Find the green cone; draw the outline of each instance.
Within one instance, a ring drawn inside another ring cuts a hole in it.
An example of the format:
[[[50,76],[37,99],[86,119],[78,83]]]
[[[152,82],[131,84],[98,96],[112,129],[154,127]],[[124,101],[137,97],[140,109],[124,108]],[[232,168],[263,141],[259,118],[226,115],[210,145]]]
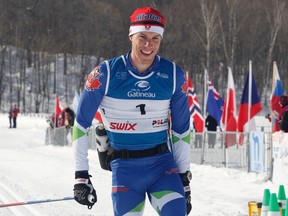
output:
[[[278,200],[282,200],[286,201],[286,197],[285,190],[283,185],[281,185],[279,186],[278,195]]]
[[[269,189],[265,189],[264,192],[262,203],[262,206],[269,206],[270,198],[270,190]]]
[[[282,216],[284,216],[286,212],[286,197],[285,190],[283,185],[281,185],[279,186],[278,195],[278,201],[281,202],[282,206]]]
[[[269,212],[280,212],[280,210],[277,197],[276,193],[272,193],[270,199],[269,208]]]

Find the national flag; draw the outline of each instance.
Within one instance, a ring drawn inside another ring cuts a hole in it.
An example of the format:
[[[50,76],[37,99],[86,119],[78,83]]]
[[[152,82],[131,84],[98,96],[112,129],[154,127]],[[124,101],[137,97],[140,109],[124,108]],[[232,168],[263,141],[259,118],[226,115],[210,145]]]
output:
[[[189,76],[187,76],[188,84],[188,95],[189,109],[192,120],[191,123],[193,122],[196,132],[203,132],[204,130],[204,124],[205,122],[203,117],[201,114],[201,108],[199,104],[198,99],[194,90],[194,88],[191,80]]]
[[[55,113],[57,118],[61,113],[63,109],[63,108],[60,103],[59,100],[58,95],[56,95],[55,104]]]
[[[61,114],[64,110],[64,109],[61,105],[59,101],[59,99],[58,95],[56,95],[55,102],[55,115],[51,118],[53,118],[53,127],[55,128],[61,126],[63,126],[64,122],[64,118],[62,118]]]
[[[210,116],[214,118],[217,122],[218,126],[220,126],[220,123],[222,115],[224,102],[220,95],[215,88],[209,76],[207,76],[208,90],[207,98],[206,109]]]
[[[257,90],[256,85],[253,74],[251,69],[249,69],[249,72],[246,78],[240,105],[238,115],[238,122],[237,128],[238,126],[238,132],[243,132],[244,130],[244,125],[252,119],[256,114],[260,112],[262,108],[260,102],[260,101]],[[243,135],[241,135],[239,143],[242,144],[243,142]]]
[[[224,106],[222,117],[222,122],[225,127],[226,134],[225,139],[226,146],[227,148],[236,144],[236,133],[228,133],[231,132],[235,132],[237,131],[236,112],[236,104],[235,89],[233,77],[232,72],[230,67],[228,67],[228,80],[226,96]]]
[[[280,98],[283,94],[283,90],[279,75],[277,66],[276,62],[273,62],[273,74],[272,89],[272,93],[270,98],[271,112],[272,131],[272,133],[273,133],[280,130],[277,117],[279,113],[280,113],[282,109],[279,103]]]

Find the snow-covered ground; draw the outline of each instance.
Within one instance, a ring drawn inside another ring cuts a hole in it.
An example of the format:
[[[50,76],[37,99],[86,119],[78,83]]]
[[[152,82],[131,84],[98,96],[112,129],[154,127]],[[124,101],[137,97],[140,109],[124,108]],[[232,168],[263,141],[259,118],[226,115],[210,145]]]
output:
[[[34,116],[26,116],[20,115],[18,118],[18,129],[8,129],[8,114],[0,114],[0,203],[11,203],[25,201],[51,199],[67,197],[73,195],[74,174],[74,165],[71,146],[62,147],[58,146],[45,145],[45,130],[48,125],[44,116],[40,117]],[[247,173],[242,171],[224,168],[217,168],[209,166],[191,164],[191,168],[193,175],[193,179],[191,183],[193,211],[190,215],[197,216],[248,216],[248,202],[253,200],[258,201],[262,201],[263,192],[266,187],[272,192],[277,193],[279,185],[264,181],[265,174]],[[36,215],[57,215],[61,216],[82,215],[112,216],[113,214],[110,196],[111,186],[111,173],[107,171],[101,170],[98,161],[96,150],[90,150],[89,155],[92,181],[97,192],[98,201],[90,211],[84,206],[80,205],[73,200],[20,206],[4,208],[0,208],[0,216],[19,215],[31,216]],[[152,216],[157,215],[147,201],[144,216]],[[284,185],[287,190],[288,185]]]

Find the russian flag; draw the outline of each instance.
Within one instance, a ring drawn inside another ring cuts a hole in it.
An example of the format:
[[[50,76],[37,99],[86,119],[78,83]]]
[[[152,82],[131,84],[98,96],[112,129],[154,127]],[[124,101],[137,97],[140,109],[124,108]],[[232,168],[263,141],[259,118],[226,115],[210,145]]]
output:
[[[220,95],[214,87],[211,80],[210,80],[209,76],[207,76],[208,82],[208,91],[206,109],[211,117],[212,116],[217,122],[218,124],[219,127],[220,125],[222,115],[224,102]]]
[[[283,90],[279,75],[277,66],[276,62],[273,62],[273,76],[272,89],[272,93],[270,99],[271,110],[272,116],[271,114],[272,129],[272,133],[273,133],[280,130],[279,126],[278,125],[278,121],[277,117],[279,113],[280,113],[282,109],[280,105],[279,104],[280,97],[283,95]]]
[[[258,113],[260,112],[262,108],[260,102],[253,74],[252,75],[252,70],[249,70],[249,72],[246,78],[245,85],[244,87],[240,105],[238,115],[238,131],[240,132],[244,132],[244,125]],[[240,137],[240,144],[241,144],[243,140],[243,136],[242,139]],[[249,98],[250,95],[250,100]]]
[[[203,117],[201,113],[201,109],[199,104],[198,99],[194,90],[194,88],[191,80],[189,76],[187,76],[188,86],[188,99],[190,115],[193,121],[191,121],[191,123],[193,122],[196,132],[203,132],[204,130],[204,124],[205,122]]]
[[[230,67],[228,67],[228,80],[226,96],[224,106],[222,117],[222,122],[224,126],[225,124],[225,131],[228,132],[236,132],[237,130],[236,111],[236,104],[235,89],[233,77],[232,72]],[[226,133],[225,140],[226,146],[227,148],[236,144],[237,143],[236,138],[236,133]]]

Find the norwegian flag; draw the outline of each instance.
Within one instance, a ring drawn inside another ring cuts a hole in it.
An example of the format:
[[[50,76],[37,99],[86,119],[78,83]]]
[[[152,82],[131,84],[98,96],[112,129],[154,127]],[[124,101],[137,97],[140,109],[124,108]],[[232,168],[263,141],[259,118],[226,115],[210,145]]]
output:
[[[198,99],[195,92],[192,82],[189,76],[187,76],[188,86],[188,95],[189,109],[192,120],[191,123],[193,121],[196,132],[203,132],[204,130],[204,124],[205,122],[203,117],[201,113],[201,108],[199,104]]]
[[[218,126],[220,126],[223,109],[224,102],[220,95],[215,88],[209,76],[207,75],[208,88],[208,92],[206,108],[210,116],[214,118],[217,122]]]

